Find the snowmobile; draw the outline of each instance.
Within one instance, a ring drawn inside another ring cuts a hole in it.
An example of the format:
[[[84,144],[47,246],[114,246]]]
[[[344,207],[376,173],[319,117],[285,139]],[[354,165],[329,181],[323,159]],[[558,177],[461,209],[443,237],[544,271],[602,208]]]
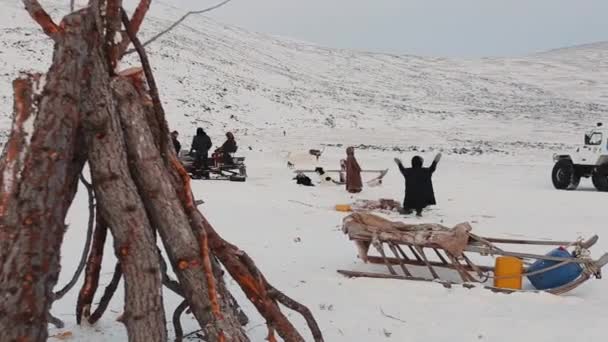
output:
[[[562,190],[573,190],[578,187],[581,177],[590,178],[591,176],[593,184],[598,191],[608,191],[608,131],[603,127],[602,123],[598,123],[596,128],[586,133],[585,138],[584,145],[578,148],[572,153],[554,154],[553,158],[555,163],[552,172],[552,181],[555,188]]]
[[[187,151],[182,151],[179,156],[179,158],[184,167],[192,179],[225,180],[240,182],[246,181],[247,175],[245,161],[244,157],[231,156],[232,163],[225,163],[223,152],[214,152],[209,160],[209,169],[195,168],[194,156]]]

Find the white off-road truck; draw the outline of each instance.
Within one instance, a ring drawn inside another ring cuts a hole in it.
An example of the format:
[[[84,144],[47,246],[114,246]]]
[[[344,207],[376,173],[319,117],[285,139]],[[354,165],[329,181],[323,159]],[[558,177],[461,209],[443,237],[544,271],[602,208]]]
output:
[[[602,123],[598,123],[596,128],[586,133],[585,138],[584,145],[578,148],[572,154],[554,154],[553,158],[555,162],[552,172],[552,180],[553,184],[556,189],[574,190],[578,187],[581,177],[592,177],[592,182],[596,189],[600,191],[608,191],[608,129],[604,128]]]

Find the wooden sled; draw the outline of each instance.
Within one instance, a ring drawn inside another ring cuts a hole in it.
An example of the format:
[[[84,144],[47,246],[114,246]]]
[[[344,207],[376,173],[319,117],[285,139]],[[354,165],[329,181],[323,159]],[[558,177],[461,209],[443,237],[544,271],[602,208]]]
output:
[[[383,170],[361,170],[361,173],[378,173],[378,175],[370,179],[365,181],[366,184],[371,187],[381,185],[383,179],[386,175],[390,169],[385,169]],[[292,172],[297,173],[317,173],[317,171],[313,169],[297,169]],[[339,170],[328,170],[322,169],[326,173],[330,173],[339,174],[345,171]],[[344,185],[344,182],[336,181],[334,179],[333,183],[337,185]],[[338,178],[340,177],[335,177]]]
[[[340,274],[351,277],[385,278],[439,283],[445,287],[457,285],[467,288],[479,287],[501,293],[524,292],[546,292],[558,295],[573,290],[593,277],[601,279],[601,269],[608,263],[608,252],[597,260],[590,259],[589,249],[599,240],[597,234],[587,240],[567,241],[548,241],[492,238],[480,237],[470,232],[471,228],[467,223],[460,224],[451,229],[437,224],[427,224],[411,225],[400,222],[392,222],[368,213],[354,213],[344,219],[343,230],[356,245],[358,249],[359,257],[366,263],[385,265],[389,273],[380,273],[338,270]],[[486,284],[489,280],[496,278],[494,266],[475,264],[471,258],[472,254],[490,258],[494,256],[508,256],[520,258],[528,264],[538,260],[548,260],[556,263],[548,267],[532,272],[524,271],[520,277],[539,275],[572,263],[578,264],[583,270],[578,278],[561,286],[543,290],[524,290],[493,287]],[[561,246],[573,249],[576,257],[568,258],[509,251],[505,249],[513,245],[526,246]],[[444,269],[456,271],[462,282],[443,280],[437,270]],[[430,277],[412,275],[412,266],[426,268]],[[380,254],[376,256],[367,255],[370,245]],[[387,250],[393,255],[388,257]]]

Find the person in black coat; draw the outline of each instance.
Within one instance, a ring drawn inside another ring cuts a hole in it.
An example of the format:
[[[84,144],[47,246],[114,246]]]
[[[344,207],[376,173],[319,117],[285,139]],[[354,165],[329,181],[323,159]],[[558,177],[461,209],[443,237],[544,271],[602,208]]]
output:
[[[406,185],[405,192],[405,196],[403,205],[405,213],[410,213],[412,209],[416,211],[416,216],[421,216],[423,210],[427,205],[436,205],[432,181],[432,176],[436,169],[438,163],[441,157],[441,153],[438,153],[434,159],[430,167],[426,168],[422,167],[423,163],[423,159],[419,156],[413,157],[411,162],[412,168],[405,168],[399,158],[394,159],[404,177]]]
[[[203,129],[199,127],[196,134],[193,138],[190,153],[194,155],[195,159],[194,165],[195,169],[199,169],[208,170],[208,153],[212,145],[210,137],[205,133]]]
[[[178,140],[178,133],[177,131],[173,131],[171,134],[171,138],[177,155],[179,156],[179,153],[181,149],[181,144]]]
[[[233,162],[231,154],[236,152],[238,148],[237,145],[234,135],[230,132],[227,132],[226,135],[227,140],[225,141],[223,145],[216,150],[216,152],[218,152],[222,153],[223,159],[224,164],[228,165],[233,164]]]

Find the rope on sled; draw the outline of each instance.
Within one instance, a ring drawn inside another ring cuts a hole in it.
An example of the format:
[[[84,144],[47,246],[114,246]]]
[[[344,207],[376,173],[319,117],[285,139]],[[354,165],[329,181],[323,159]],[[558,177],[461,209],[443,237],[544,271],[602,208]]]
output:
[[[548,267],[538,270],[530,272],[525,272],[519,275],[506,275],[502,276],[488,275],[489,278],[494,279],[507,279],[519,277],[527,277],[532,276],[550,271],[559,268],[568,264],[575,263],[581,265],[584,271],[589,272],[589,274],[597,274],[598,269],[589,257],[585,258],[578,257],[577,259],[567,260],[558,263]],[[583,248],[582,250],[586,251],[587,255],[590,255],[589,251]],[[578,259],[586,259],[582,262],[576,260]]]

